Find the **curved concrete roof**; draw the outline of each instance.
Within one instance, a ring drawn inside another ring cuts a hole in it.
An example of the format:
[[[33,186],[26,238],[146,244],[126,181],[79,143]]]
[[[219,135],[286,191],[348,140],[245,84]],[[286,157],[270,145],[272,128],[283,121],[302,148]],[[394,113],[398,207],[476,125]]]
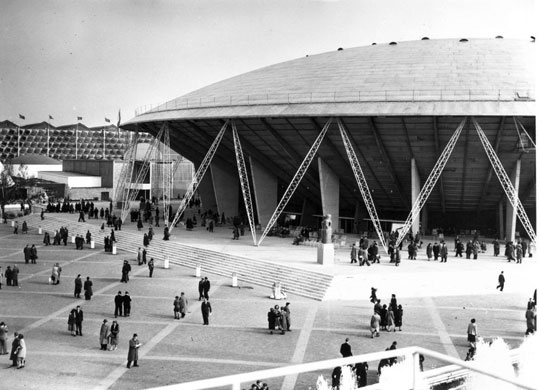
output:
[[[220,117],[347,115],[533,115],[535,95],[535,70],[534,43],[528,41],[501,39],[470,39],[462,43],[459,39],[403,41],[396,44],[381,44],[347,49],[304,57],[255,70],[205,87],[158,106],[128,122],[155,120]]]

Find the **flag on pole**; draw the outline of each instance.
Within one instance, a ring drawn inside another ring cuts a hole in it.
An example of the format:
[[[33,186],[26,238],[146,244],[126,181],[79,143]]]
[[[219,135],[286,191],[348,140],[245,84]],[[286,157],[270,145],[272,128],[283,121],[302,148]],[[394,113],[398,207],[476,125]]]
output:
[[[119,138],[120,132],[121,116],[121,112],[120,108],[118,114],[117,131],[117,135]]]
[[[25,120],[25,116],[24,116],[20,114],[19,113],[19,118],[23,120]]]
[[[110,123],[111,122],[110,119],[109,119],[105,117],[105,122]]]
[[[83,120],[83,118],[79,116],[77,118],[78,122],[79,121]]]
[[[53,116],[49,114],[49,120],[54,120]]]

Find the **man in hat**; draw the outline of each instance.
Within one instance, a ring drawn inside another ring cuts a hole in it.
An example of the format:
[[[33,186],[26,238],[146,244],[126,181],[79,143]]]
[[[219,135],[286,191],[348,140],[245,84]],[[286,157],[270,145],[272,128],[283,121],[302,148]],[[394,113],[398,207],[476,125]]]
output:
[[[131,368],[132,361],[134,363],[132,367],[139,367],[138,362],[138,350],[141,345],[141,344],[138,339],[137,333],[133,334],[133,338],[129,341],[129,346],[128,355],[127,368]]]
[[[503,291],[505,282],[505,280],[504,273],[502,270],[498,278],[499,285],[495,288],[498,289],[499,287],[500,291]]]

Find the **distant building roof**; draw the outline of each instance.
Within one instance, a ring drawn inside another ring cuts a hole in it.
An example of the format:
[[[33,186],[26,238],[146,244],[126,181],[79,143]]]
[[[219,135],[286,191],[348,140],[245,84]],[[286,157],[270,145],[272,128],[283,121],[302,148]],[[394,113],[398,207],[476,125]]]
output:
[[[0,128],[17,128],[18,126],[12,122],[8,120],[5,120],[0,122]]]
[[[25,125],[24,126],[20,126],[20,128],[25,129],[55,129],[55,126],[54,126],[47,122],[43,121],[43,122]]]
[[[75,124],[71,124],[59,126],[56,128],[62,130],[69,129],[88,130],[90,130],[91,129],[81,123],[76,123]]]
[[[56,165],[61,164],[61,161],[56,160],[47,156],[39,154],[25,154],[11,159],[11,164],[40,165]]]

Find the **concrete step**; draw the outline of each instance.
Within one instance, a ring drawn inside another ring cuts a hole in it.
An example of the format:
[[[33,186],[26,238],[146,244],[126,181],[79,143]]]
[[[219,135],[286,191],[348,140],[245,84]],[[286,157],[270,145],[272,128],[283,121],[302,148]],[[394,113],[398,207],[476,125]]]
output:
[[[286,292],[322,301],[333,279],[331,275],[311,271],[279,264],[213,251],[171,241],[164,241],[156,235],[148,248],[148,255],[156,261],[164,261],[167,257],[172,264],[194,268],[200,265],[204,273],[211,273],[224,276],[232,276],[233,272],[237,274],[238,280],[270,288],[274,282],[279,281]],[[70,237],[79,234],[85,236],[88,229],[97,245],[102,246],[104,242],[104,237],[110,234],[111,228],[106,228],[102,232],[99,226],[88,223],[79,223],[66,218],[62,218],[62,214],[53,214],[47,213],[43,221],[38,214],[32,214],[19,218],[19,226],[25,220],[29,227],[36,229],[40,227],[51,235],[62,226],[67,227]],[[117,249],[136,255],[138,248],[142,246],[142,235],[123,230],[125,231],[115,231]]]

